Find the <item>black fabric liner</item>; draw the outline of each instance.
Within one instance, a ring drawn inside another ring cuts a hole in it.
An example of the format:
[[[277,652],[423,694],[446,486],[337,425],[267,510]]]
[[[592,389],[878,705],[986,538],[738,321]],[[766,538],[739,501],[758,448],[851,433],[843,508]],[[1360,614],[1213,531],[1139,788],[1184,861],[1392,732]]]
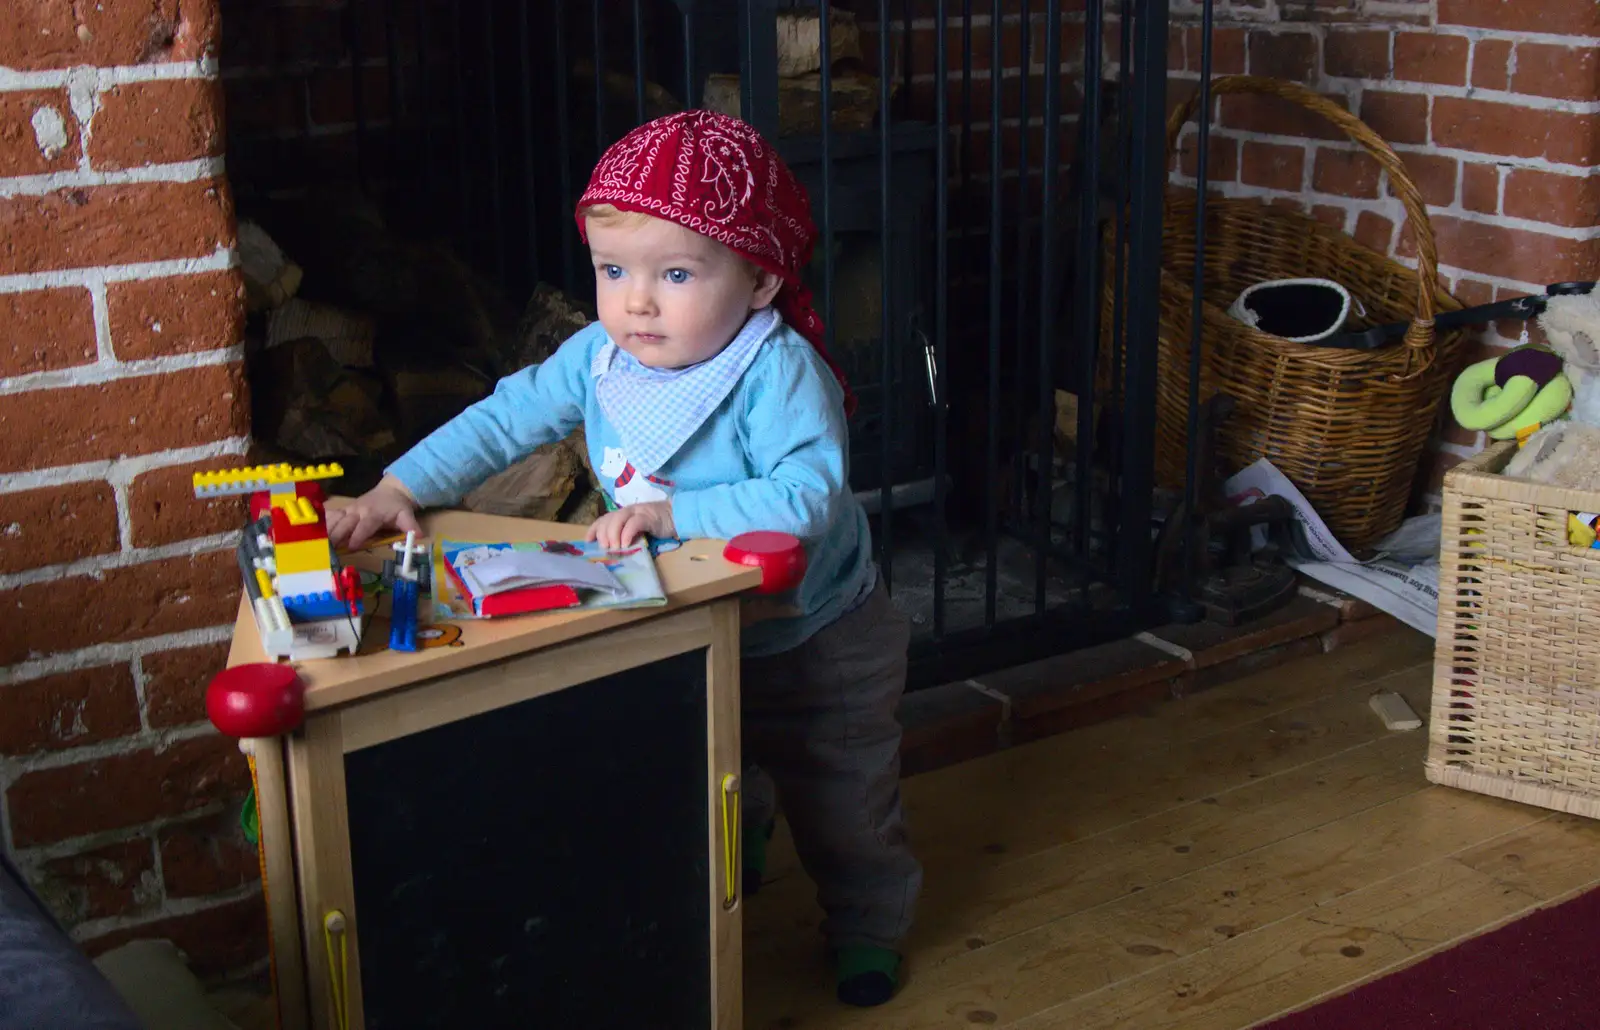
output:
[[[1244,306],[1258,316],[1257,330],[1288,339],[1317,336],[1340,327],[1339,318],[1344,306],[1344,297],[1330,287],[1307,283],[1272,286],[1256,290],[1246,299]]]

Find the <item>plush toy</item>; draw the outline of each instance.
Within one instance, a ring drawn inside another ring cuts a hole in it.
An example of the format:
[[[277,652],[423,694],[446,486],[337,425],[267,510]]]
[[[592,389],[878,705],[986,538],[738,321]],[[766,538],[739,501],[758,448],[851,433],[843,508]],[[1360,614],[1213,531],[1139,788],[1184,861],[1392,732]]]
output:
[[[1570,384],[1572,397],[1566,418],[1549,423],[1530,435],[1505,469],[1506,475],[1558,486],[1587,490],[1600,490],[1600,294],[1550,295],[1545,311],[1538,317],[1553,352],[1565,361],[1563,373]]]
[[[1572,385],[1563,371],[1561,356],[1541,347],[1524,345],[1500,357],[1477,362],[1462,372],[1453,385],[1450,400],[1452,413],[1461,426],[1469,430],[1484,431],[1494,440],[1520,439],[1562,416],[1572,401]]]

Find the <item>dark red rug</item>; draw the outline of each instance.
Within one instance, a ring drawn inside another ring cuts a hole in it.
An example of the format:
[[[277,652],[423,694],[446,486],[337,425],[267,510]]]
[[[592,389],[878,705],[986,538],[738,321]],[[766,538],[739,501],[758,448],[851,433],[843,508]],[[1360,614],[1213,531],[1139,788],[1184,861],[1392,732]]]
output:
[[[1257,1030],[1507,1030],[1595,1030],[1600,1021],[1600,889],[1541,911],[1304,1011],[1267,1024]]]

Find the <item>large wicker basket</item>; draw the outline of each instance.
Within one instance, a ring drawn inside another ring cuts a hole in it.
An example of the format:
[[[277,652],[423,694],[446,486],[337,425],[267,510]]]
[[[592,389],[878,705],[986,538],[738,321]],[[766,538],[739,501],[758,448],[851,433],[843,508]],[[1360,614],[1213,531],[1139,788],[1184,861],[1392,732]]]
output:
[[[1595,618],[1600,595],[1600,550],[1576,548],[1567,541],[1567,513],[1600,511],[1600,494],[1546,486],[1496,475],[1516,449],[1504,443],[1451,470],[1445,478],[1438,629],[1426,775],[1433,782],[1585,816],[1600,817],[1600,631]]]
[[[1262,93],[1286,99],[1323,116],[1368,151],[1388,173],[1388,188],[1403,204],[1418,248],[1418,268],[1414,271],[1298,211],[1273,207],[1253,199],[1207,197],[1206,209],[1201,400],[1225,391],[1240,403],[1219,434],[1223,460],[1237,469],[1265,456],[1297,485],[1348,549],[1363,549],[1396,527],[1403,518],[1424,446],[1432,430],[1438,403],[1456,367],[1461,333],[1435,333],[1434,312],[1461,306],[1436,283],[1436,241],[1418,190],[1400,158],[1370,127],[1334,103],[1298,84],[1238,75],[1213,81],[1213,94]],[[1164,487],[1181,488],[1185,475],[1196,204],[1191,196],[1170,195],[1166,203],[1160,292],[1156,480]],[[1226,312],[1243,290],[1262,281],[1305,276],[1338,281],[1366,309],[1358,324],[1410,323],[1403,342],[1368,352],[1294,343],[1253,329]],[[1174,112],[1168,123],[1170,149],[1198,104],[1198,95]],[[1111,332],[1111,276],[1107,275],[1102,326]]]

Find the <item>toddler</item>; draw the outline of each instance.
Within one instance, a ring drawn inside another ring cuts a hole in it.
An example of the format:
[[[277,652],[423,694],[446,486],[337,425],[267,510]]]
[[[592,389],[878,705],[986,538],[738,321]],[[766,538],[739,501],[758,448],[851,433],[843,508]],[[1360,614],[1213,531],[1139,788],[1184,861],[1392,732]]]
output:
[[[747,894],[756,892],[778,800],[783,804],[802,863],[816,884],[841,1001],[867,1007],[891,998],[923,873],[906,840],[899,788],[897,704],[904,688],[909,627],[892,606],[871,558],[868,521],[848,485],[846,418],[854,397],[822,347],[822,326],[801,279],[816,237],[803,189],[766,141],[741,120],[700,110],[660,118],[631,132],[604,154],[574,212],[594,266],[599,321],[569,338],[548,361],[503,378],[492,393],[431,434],[387,469],[383,481],[348,508],[328,515],[333,543],[357,548],[381,528],[417,529],[414,508],[449,504],[543,444],[561,439],[581,423],[609,504],[587,535],[609,547],[627,547],[641,536],[726,539],[752,529],[787,532],[804,542],[809,568],[782,616],[745,627],[742,676],[742,749],[752,769],[745,791]]]

